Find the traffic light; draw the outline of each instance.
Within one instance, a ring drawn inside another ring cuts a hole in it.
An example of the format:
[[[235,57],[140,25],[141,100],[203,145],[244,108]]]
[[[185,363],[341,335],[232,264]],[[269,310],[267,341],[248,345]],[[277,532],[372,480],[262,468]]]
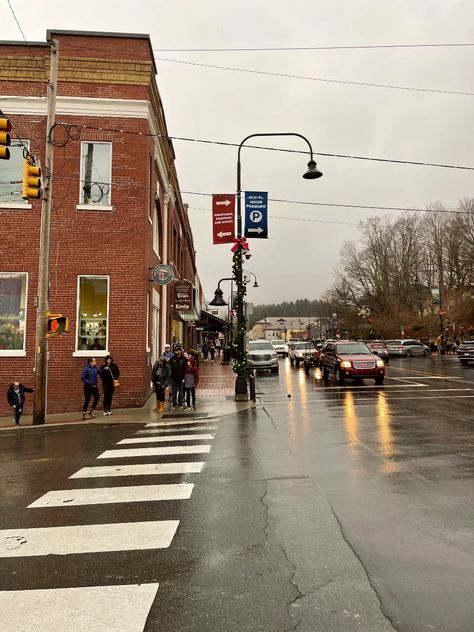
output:
[[[41,167],[34,165],[34,161],[32,157],[29,157],[23,161],[23,172],[22,195],[22,199],[28,199],[30,198],[37,199],[41,197]]]
[[[10,151],[8,147],[11,143],[11,139],[9,133],[11,129],[11,123],[8,118],[2,117],[0,119],[0,159],[9,160],[10,158]]]
[[[69,318],[60,314],[49,314],[47,318],[47,336],[56,335],[61,335],[69,332]]]

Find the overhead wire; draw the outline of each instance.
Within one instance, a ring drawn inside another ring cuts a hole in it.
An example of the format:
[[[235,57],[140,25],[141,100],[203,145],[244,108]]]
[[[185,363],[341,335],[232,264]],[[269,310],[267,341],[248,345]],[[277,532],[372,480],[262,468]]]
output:
[[[359,45],[337,45],[315,46],[281,47],[233,47],[211,48],[152,48],[153,52],[250,52],[264,52],[299,51],[309,51],[313,50],[317,51],[328,50],[359,50],[382,49],[400,49],[419,48],[472,47],[474,43],[409,43],[407,44],[381,44]]]
[[[281,73],[259,70],[244,68],[233,67],[182,60],[172,59],[160,57],[154,59],[159,62],[166,62],[178,64],[236,72],[295,79],[318,82],[347,85],[356,85],[366,87],[381,88],[395,90],[429,93],[449,94],[453,95],[474,96],[474,92],[428,88],[421,88],[371,82],[366,82],[316,77],[286,73]]]

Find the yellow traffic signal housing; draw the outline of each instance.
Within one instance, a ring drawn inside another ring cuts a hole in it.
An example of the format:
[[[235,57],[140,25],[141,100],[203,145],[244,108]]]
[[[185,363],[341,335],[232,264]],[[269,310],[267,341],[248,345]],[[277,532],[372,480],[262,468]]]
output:
[[[69,332],[69,318],[60,314],[48,314],[47,321],[47,336],[56,335],[61,335]]]
[[[0,159],[4,159],[6,160],[10,159],[10,151],[8,147],[11,143],[11,139],[9,133],[11,129],[11,123],[8,118],[0,118]]]
[[[30,160],[26,159],[23,162],[23,172],[22,195],[22,199],[28,199],[30,198],[37,199],[41,197],[41,178],[39,177],[41,174],[41,168],[32,164]]]

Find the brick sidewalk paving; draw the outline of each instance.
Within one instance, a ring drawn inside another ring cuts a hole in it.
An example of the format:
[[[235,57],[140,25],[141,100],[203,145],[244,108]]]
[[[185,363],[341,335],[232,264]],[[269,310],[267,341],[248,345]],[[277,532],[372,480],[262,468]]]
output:
[[[216,396],[233,396],[235,392],[235,374],[232,369],[232,363],[222,365],[220,358],[216,358],[214,362],[210,361],[206,362],[200,357],[198,396],[206,398]]]

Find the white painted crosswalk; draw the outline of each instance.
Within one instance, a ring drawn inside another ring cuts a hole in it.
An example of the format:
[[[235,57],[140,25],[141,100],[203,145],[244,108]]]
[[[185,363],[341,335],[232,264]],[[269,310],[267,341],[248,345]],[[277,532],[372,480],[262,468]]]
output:
[[[170,474],[178,474],[199,473],[202,469],[204,462],[183,462],[179,463],[168,463],[146,464],[98,466],[86,467],[79,470],[68,478],[86,478],[107,477],[130,476]]]
[[[0,623],[2,632],[143,632],[148,614],[158,589],[159,583],[148,584],[78,587],[69,588],[7,591],[0,592]]]
[[[135,438],[129,438],[121,440],[116,445],[131,444],[135,444],[155,442],[182,442],[200,440],[211,440],[214,438],[214,434],[190,434],[188,435],[178,435],[156,436],[145,437]]]
[[[96,458],[98,459],[121,458],[126,458],[148,456],[179,455],[190,454],[205,454],[210,452],[210,445],[195,445],[191,446],[174,446],[152,447],[140,448],[118,449],[107,450]]]
[[[107,487],[88,487],[51,490],[29,504],[28,509],[35,513],[48,525],[18,527],[0,530],[0,558],[10,558],[10,564],[17,558],[33,558],[90,554],[160,550],[170,547],[179,525],[179,519],[143,521],[143,510],[138,521],[129,521],[135,504],[171,501],[172,513],[165,518],[175,518],[176,503],[191,498],[195,482],[189,482],[189,476],[199,475],[205,464],[203,460],[193,460],[193,456],[209,454],[217,426],[218,420],[184,418],[150,423],[134,434],[139,436],[121,439],[116,444],[124,447],[103,451],[95,458],[111,460],[110,464],[85,466],[69,475],[69,479],[113,479]],[[32,590],[14,590],[0,592],[0,632],[113,632],[142,632],[151,606],[160,585],[156,583],[69,587]],[[82,524],[80,508],[114,504],[113,515],[118,522],[91,523]],[[55,526],[45,516],[49,508],[71,508],[71,525]],[[124,485],[121,477],[152,477],[143,484]],[[123,464],[123,458],[144,459],[148,461]],[[120,520],[123,504],[127,504],[126,522]],[[178,482],[169,484],[169,475],[177,477]],[[176,445],[149,445],[157,443],[168,443]],[[98,484],[93,480],[88,485]],[[160,580],[158,568],[156,578]],[[168,457],[176,457],[172,462]]]
[[[190,497],[194,486],[191,482],[171,485],[164,484],[160,485],[144,485],[117,487],[82,489],[62,490],[50,491],[29,505],[28,508],[87,505],[134,502],[144,502],[186,499]]]
[[[0,557],[11,557],[70,554],[115,551],[163,548],[169,547],[179,523],[178,519],[170,521],[160,521],[82,525],[53,527],[0,530]]]

